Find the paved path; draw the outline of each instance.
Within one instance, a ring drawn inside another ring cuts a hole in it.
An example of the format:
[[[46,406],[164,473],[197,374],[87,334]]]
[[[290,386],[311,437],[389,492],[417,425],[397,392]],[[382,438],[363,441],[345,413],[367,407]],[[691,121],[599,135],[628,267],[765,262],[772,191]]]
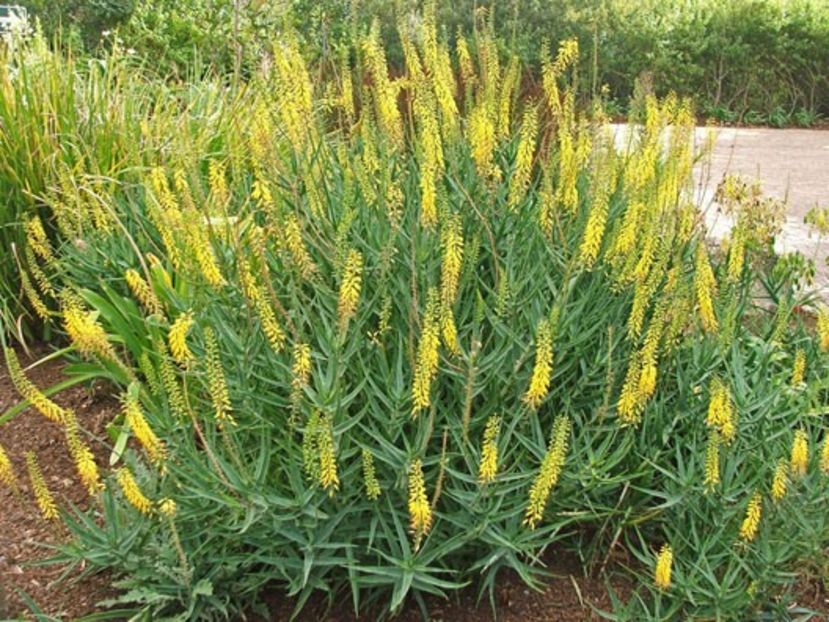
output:
[[[829,131],[819,130],[751,128],[709,128],[701,127],[696,130],[695,139],[698,145],[704,144],[711,132],[715,132],[716,140],[710,162],[697,168],[695,174],[698,201],[705,211],[706,221],[713,236],[719,239],[727,234],[732,224],[728,216],[720,213],[713,199],[715,189],[725,174],[737,173],[760,181],[765,194],[786,200],[788,204],[786,222],[776,244],[778,252],[798,251],[807,257],[815,259],[817,268],[816,287],[829,299],[829,268],[824,260],[829,254],[829,239],[818,240],[804,224],[803,219],[808,210],[816,206],[829,208]],[[617,141],[623,141],[628,128],[620,125],[615,127]]]

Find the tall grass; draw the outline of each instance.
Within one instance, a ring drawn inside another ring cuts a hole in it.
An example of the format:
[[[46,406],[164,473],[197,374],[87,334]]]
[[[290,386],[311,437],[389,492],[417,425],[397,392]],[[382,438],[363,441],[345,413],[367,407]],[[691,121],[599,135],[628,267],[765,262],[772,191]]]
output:
[[[478,59],[440,38],[432,3],[422,23],[399,27],[407,72],[391,79],[376,29],[329,75],[313,76],[292,39],[276,41],[273,63],[238,93],[210,80],[178,89],[145,82],[115,55],[103,67],[121,67],[117,82],[79,73],[75,85],[75,125],[62,134],[33,130],[35,146],[51,136],[63,154],[83,153],[69,169],[20,165],[20,185],[39,183],[48,240],[32,224],[27,232],[33,293],[80,359],[74,369],[109,379],[125,401],[116,421],[112,472],[89,462],[74,414],[54,409],[11,363],[12,376],[25,398],[67,430],[68,446],[95,501],[87,513],[64,507],[61,516],[77,538],[60,559],[115,570],[127,599],[150,617],[223,618],[249,611],[267,586],[280,586],[302,607],[316,593],[333,600],[348,594],[355,611],[393,612],[427,594],[447,595],[473,582],[486,595],[507,568],[536,585],[542,552],[553,547],[574,547],[589,565],[621,545],[633,555],[629,571],[641,580],[632,598],[616,607],[617,619],[720,618],[785,614],[794,573],[825,563],[828,446],[821,411],[829,317],[821,312],[817,339],[797,312],[796,274],[766,252],[778,225],[768,203],[743,201],[737,185],[724,188],[738,224],[725,252],[708,249],[701,213],[692,202],[693,110],[684,100],[647,98],[643,125],[626,148],[618,148],[598,109],[589,119],[576,111],[573,72],[579,49],[573,40],[544,55],[543,94],[533,100],[519,95],[519,67],[501,56],[492,31],[476,31]],[[19,96],[63,86],[43,73],[36,84],[4,79],[3,88]],[[755,303],[759,282],[775,293],[773,310]],[[3,163],[25,150],[12,141],[0,143]],[[115,155],[96,157],[98,133],[120,131],[103,139]],[[89,121],[89,109],[112,122]]]

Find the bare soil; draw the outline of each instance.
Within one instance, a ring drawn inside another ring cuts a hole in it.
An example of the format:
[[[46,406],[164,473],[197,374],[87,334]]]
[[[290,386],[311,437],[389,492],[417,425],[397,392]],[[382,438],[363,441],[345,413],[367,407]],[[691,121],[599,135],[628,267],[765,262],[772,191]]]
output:
[[[99,603],[114,596],[110,575],[105,573],[78,579],[83,569],[74,569],[64,580],[58,581],[65,569],[51,565],[35,565],[55,553],[49,547],[66,541],[70,535],[59,524],[43,521],[35,506],[26,475],[24,456],[28,450],[36,453],[48,485],[63,508],[71,503],[82,508],[88,506],[88,494],[75,477],[75,468],[60,428],[30,408],[8,423],[0,426],[0,441],[12,460],[20,481],[22,499],[17,499],[6,487],[0,487],[0,620],[32,617],[20,595],[24,593],[47,614],[59,619],[72,620],[101,610]],[[448,600],[428,598],[426,602],[430,620],[461,622],[578,622],[604,619],[597,612],[613,610],[608,585],[625,601],[635,587],[628,577],[611,570],[602,577],[587,575],[576,556],[560,550],[553,550],[545,557],[546,569],[551,575],[540,592],[529,588],[516,576],[505,573],[499,580],[495,596],[495,614],[486,595],[479,603],[474,590],[466,590]],[[102,469],[106,464],[110,449],[105,430],[119,408],[117,401],[105,387],[74,387],[52,398],[61,405],[74,410],[89,436],[88,440]],[[370,612],[358,619],[352,612],[350,602],[338,602],[332,607],[321,601],[309,603],[298,618],[299,622],[363,622],[376,619]],[[829,611],[829,594],[820,580],[804,579],[798,587],[798,605],[816,611]],[[37,386],[46,388],[64,379],[63,363],[51,361],[32,368],[26,373]],[[265,598],[271,613],[261,620],[288,621],[295,604],[275,591]],[[0,414],[18,402],[19,398],[6,372],[5,362],[0,360]],[[414,599],[410,599],[398,620],[402,622],[418,622],[425,618]],[[19,354],[24,368],[49,352],[42,348],[33,352],[31,357]],[[616,567],[625,560],[612,559],[609,568]]]

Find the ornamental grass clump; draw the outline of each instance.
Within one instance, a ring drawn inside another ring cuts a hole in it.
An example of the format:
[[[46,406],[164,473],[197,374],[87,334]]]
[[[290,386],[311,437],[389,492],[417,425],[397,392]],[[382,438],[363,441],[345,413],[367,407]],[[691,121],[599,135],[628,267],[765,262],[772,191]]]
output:
[[[290,37],[275,42],[273,59],[236,91],[206,78],[185,87],[154,83],[114,53],[104,61],[113,74],[133,77],[104,84],[130,141],[107,137],[120,156],[102,167],[93,141],[76,127],[51,137],[60,155],[36,168],[37,217],[30,213],[25,272],[46,310],[40,316],[62,335],[83,372],[107,380],[124,402],[110,429],[118,436],[111,469],[93,472],[73,419],[28,380],[11,350],[6,358],[19,392],[56,425],[63,425],[93,505],[79,513],[38,482],[35,460],[27,462],[43,516],[62,517],[77,539],[60,558],[108,568],[150,617],[178,615],[209,619],[249,613],[267,587],[285,590],[301,608],[313,594],[349,595],[356,611],[398,611],[408,597],[445,596],[473,581],[491,590],[507,569],[537,585],[541,552],[559,547],[577,548],[585,560],[603,560],[620,546],[634,555],[639,594],[616,608],[629,619],[738,617],[783,602],[796,563],[819,555],[827,528],[829,452],[817,379],[825,374],[827,320],[822,310],[815,330],[794,307],[808,308],[789,265],[768,254],[767,234],[742,226],[729,255],[709,247],[701,213],[693,201],[693,112],[687,100],[646,97],[630,142],[618,146],[598,104],[590,117],[577,112],[574,89],[577,42],[544,47],[542,90],[525,94],[517,60],[504,57],[488,28],[450,43],[438,30],[432,2],[422,17],[398,25],[407,70],[401,75],[389,72],[378,26],[361,37],[337,67],[310,67]],[[2,89],[38,92],[49,85],[0,75]],[[73,106],[84,113],[99,90],[78,88]],[[20,487],[7,459],[0,462],[0,484]],[[0,162],[10,161],[14,135],[0,140]],[[763,286],[773,293],[774,306],[754,303]],[[38,125],[30,138],[46,140]]]

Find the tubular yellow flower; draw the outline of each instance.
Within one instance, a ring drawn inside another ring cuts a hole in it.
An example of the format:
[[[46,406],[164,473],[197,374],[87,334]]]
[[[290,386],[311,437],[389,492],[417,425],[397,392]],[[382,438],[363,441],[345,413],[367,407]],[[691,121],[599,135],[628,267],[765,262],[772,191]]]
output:
[[[25,294],[37,316],[46,322],[49,317],[49,309],[43,301],[37,291],[33,286],[29,277],[26,271],[20,270],[18,273],[20,277],[21,284]]]
[[[372,25],[369,36],[362,41],[362,50],[366,59],[366,65],[371,76],[374,87],[374,95],[378,119],[381,127],[394,147],[403,147],[403,130],[401,117],[397,102],[397,96],[398,86],[389,79],[385,52],[381,43],[379,22],[375,21]]]
[[[222,367],[219,349],[213,329],[209,327],[204,330],[206,349],[206,355],[205,360],[210,396],[213,404],[216,421],[221,425],[227,423],[235,426],[235,421],[232,415],[232,408],[224,372]]]
[[[535,145],[538,126],[537,113],[534,105],[530,105],[525,112],[521,129],[515,167],[510,183],[508,199],[508,208],[514,211],[525,196],[530,183]]]
[[[694,284],[700,316],[703,328],[706,332],[713,332],[717,330],[718,324],[713,305],[712,297],[716,292],[716,280],[710,265],[704,241],[700,241],[697,246],[696,254]]]
[[[829,307],[822,304],[818,310],[816,325],[819,338],[820,346],[821,351],[825,352],[829,351]]]
[[[49,280],[49,278],[40,266],[34,253],[30,247],[26,244],[24,251],[27,266],[35,283],[42,294],[48,296],[55,297],[56,293],[54,288]]]
[[[185,418],[188,413],[188,409],[184,399],[181,387],[179,384],[174,366],[168,357],[168,352],[166,346],[163,341],[159,340],[155,345],[161,356],[159,375],[167,397],[168,402],[173,413],[180,418]]]
[[[825,474],[829,474],[829,434],[824,440],[821,452],[821,457],[820,464],[821,472]]]
[[[181,365],[188,365],[194,358],[186,342],[186,338],[187,334],[194,323],[193,314],[190,312],[184,312],[179,315],[174,322],[169,331],[168,340],[170,351],[175,361]]]
[[[608,214],[610,194],[610,189],[606,180],[600,184],[600,180],[596,180],[597,188],[590,211],[580,247],[580,261],[585,268],[591,269],[598,258],[604,236]]]
[[[443,342],[450,354],[457,355],[460,353],[460,348],[457,335],[457,328],[455,322],[454,315],[451,308],[447,305],[441,305],[440,322],[441,320],[441,334]]]
[[[124,398],[124,404],[123,409],[126,423],[153,463],[160,465],[164,462],[166,451],[163,443],[152,430],[143,414],[140,404],[136,396],[127,393]]]
[[[558,416],[555,421],[549,447],[529,494],[529,502],[525,512],[524,523],[533,530],[542,519],[551,491],[557,483],[566,459],[570,430],[570,420],[564,416]]]
[[[524,396],[524,401],[531,408],[536,409],[541,404],[548,394],[553,368],[553,328],[548,318],[544,318],[539,323],[537,331],[535,363],[529,387]]]
[[[285,334],[273,310],[263,295],[255,300],[255,306],[261,322],[262,329],[273,351],[277,353],[283,349],[286,338]]]
[[[785,459],[781,459],[776,466],[771,487],[771,496],[774,502],[778,502],[783,499],[787,491],[789,467]]]
[[[4,348],[6,362],[9,370],[9,375],[19,394],[33,405],[36,410],[49,419],[57,423],[64,423],[70,415],[67,411],[46,397],[24,374],[15,351],[10,348]]]
[[[319,411],[314,410],[310,415],[306,424],[302,432],[302,447],[303,469],[308,479],[315,482],[320,480],[319,434],[321,417]]]
[[[289,253],[293,263],[303,278],[308,278],[315,272],[316,268],[305,246],[302,235],[300,222],[294,214],[290,214],[285,218],[284,225],[284,243]]]
[[[661,590],[668,590],[671,585],[671,581],[673,558],[672,548],[668,544],[664,544],[661,549],[657,557],[654,573],[654,583],[657,588]]]
[[[64,327],[73,344],[81,354],[88,356],[95,354],[103,358],[115,361],[117,357],[113,348],[108,339],[107,333],[97,321],[95,312],[86,312],[73,304],[66,306],[63,313]]]
[[[495,126],[486,107],[482,105],[473,109],[469,116],[469,140],[472,151],[472,155],[478,174],[485,179],[500,180],[501,172],[495,163],[493,157],[496,141]]]
[[[459,277],[463,261],[464,245],[461,218],[456,214],[448,218],[441,230],[441,242],[443,253],[441,269],[441,294],[444,305],[452,304],[455,300],[458,288]]]
[[[418,347],[417,358],[417,364],[415,369],[412,393],[413,403],[412,411],[413,417],[431,405],[431,384],[438,371],[440,336],[440,309],[436,290],[432,289],[429,293],[425,312],[421,337]]]
[[[640,399],[639,386],[639,381],[641,373],[641,364],[638,353],[635,350],[631,355],[628,363],[628,367],[617,406],[619,421],[622,426],[634,426],[639,423],[645,403]]]
[[[712,491],[720,484],[720,434],[715,430],[710,430],[706,451],[705,471],[704,486],[708,492]]]
[[[291,383],[292,387],[291,398],[292,404],[296,407],[301,399],[304,387],[308,384],[310,377],[312,360],[310,347],[306,344],[302,343],[296,343],[293,348],[292,357],[292,379]]]
[[[42,222],[39,217],[35,215],[25,221],[24,227],[26,234],[27,244],[34,252],[38,256],[48,264],[54,263],[55,259],[52,248]]]
[[[730,241],[727,268],[727,277],[730,282],[734,282],[738,281],[742,273],[745,260],[745,232],[743,226],[739,225],[732,230]]]
[[[153,314],[162,315],[163,313],[161,304],[151,287],[141,275],[135,270],[130,268],[125,273],[125,280],[134,297],[138,300],[148,313]]]
[[[53,496],[48,487],[35,455],[33,452],[29,451],[25,455],[29,476],[36,502],[44,519],[49,520],[55,520],[59,517],[58,508]]]
[[[739,538],[745,542],[750,542],[754,540],[758,532],[762,511],[762,495],[758,492],[754,492],[748,503],[745,516],[739,531]]]
[[[408,493],[408,507],[410,518],[410,527],[412,532],[418,538],[428,533],[432,525],[433,517],[431,508],[426,494],[425,481],[420,459],[415,459],[412,463],[409,470]]]
[[[173,499],[169,498],[163,498],[158,504],[158,512],[163,516],[171,519],[175,517],[177,513],[177,504]]]
[[[117,480],[125,499],[137,510],[142,514],[147,515],[152,511],[152,503],[143,493],[135,480],[133,475],[127,467],[122,467],[117,474]]]
[[[185,231],[187,246],[189,250],[195,258],[197,265],[202,276],[209,285],[214,288],[219,288],[224,282],[210,239],[201,221],[199,214],[194,212],[190,217]]]
[[[324,414],[320,419],[318,430],[317,445],[319,456],[319,484],[330,496],[334,496],[340,485],[338,476],[333,433],[333,426],[330,416]]]
[[[514,96],[516,90],[519,84],[520,76],[520,64],[517,56],[513,55],[510,59],[501,82],[501,89],[498,106],[498,120],[497,133],[499,138],[505,138],[510,135],[511,121],[511,114]]]
[[[208,179],[211,198],[215,205],[222,206],[226,205],[229,195],[226,178],[226,173],[224,164],[217,160],[211,160],[208,165]]]
[[[0,445],[0,483],[14,490],[17,490],[17,477],[10,459],[2,445]]]
[[[805,475],[808,466],[809,454],[808,434],[802,429],[798,429],[795,434],[791,449],[790,462],[790,466],[792,474],[797,476],[801,476]]]
[[[376,476],[373,454],[365,447],[362,451],[362,468],[366,495],[369,500],[374,501],[378,499],[381,494],[381,488]]]
[[[83,441],[80,437],[78,423],[74,415],[70,413],[71,416],[67,419],[65,426],[66,440],[72,457],[75,463],[78,474],[81,481],[87,489],[90,495],[94,495],[103,488],[98,468],[91,450]]]
[[[479,466],[478,481],[482,484],[488,483],[493,481],[497,473],[498,465],[498,439],[501,423],[501,418],[497,416],[491,416],[488,420],[484,431],[480,465]]]
[[[348,254],[340,285],[338,305],[338,317],[340,329],[344,331],[346,329],[349,322],[356,312],[359,301],[362,283],[363,257],[361,253],[355,249],[351,249]]]
[[[706,421],[708,426],[719,431],[724,442],[730,443],[736,435],[736,425],[734,409],[730,392],[728,388],[723,381],[718,378],[714,378],[711,383],[709,404]]]
[[[792,372],[791,381],[792,386],[798,386],[804,382],[806,369],[806,356],[805,352],[802,348],[798,348],[795,355],[795,358]]]

